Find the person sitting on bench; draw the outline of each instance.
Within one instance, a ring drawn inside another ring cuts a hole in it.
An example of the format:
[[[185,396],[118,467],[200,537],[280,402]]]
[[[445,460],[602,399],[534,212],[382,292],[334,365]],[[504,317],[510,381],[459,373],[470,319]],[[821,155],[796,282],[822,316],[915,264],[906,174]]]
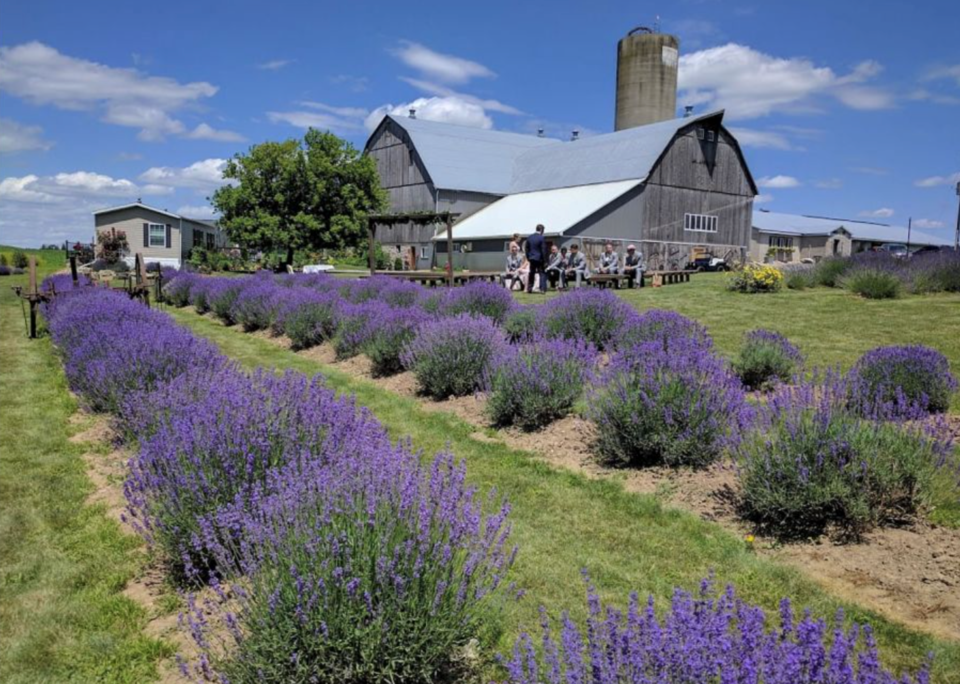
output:
[[[521,255],[519,245],[515,242],[511,242],[510,249],[506,262],[506,268],[505,272],[501,277],[501,283],[506,284],[509,280],[509,289],[513,290],[515,285],[519,285],[522,291],[524,285],[523,278],[522,269],[524,262],[523,256]]]
[[[635,245],[631,244],[627,248],[627,253],[624,260],[624,273],[628,279],[628,288],[633,288],[635,282],[639,281],[639,286],[643,288],[643,280],[642,253],[637,252]]]
[[[614,251],[614,247],[612,243],[608,242],[605,246],[605,250],[600,259],[600,266],[597,273],[604,274],[609,274],[614,275],[619,273],[620,267],[618,252]]]
[[[546,275],[550,285],[557,289],[564,289],[564,271],[566,267],[566,258],[554,244],[551,248],[546,268]]]
[[[579,245],[575,243],[571,245],[565,270],[564,271],[564,282],[568,284],[571,280],[575,282],[575,287],[580,287],[582,280],[589,278],[589,273],[585,256],[579,250]]]

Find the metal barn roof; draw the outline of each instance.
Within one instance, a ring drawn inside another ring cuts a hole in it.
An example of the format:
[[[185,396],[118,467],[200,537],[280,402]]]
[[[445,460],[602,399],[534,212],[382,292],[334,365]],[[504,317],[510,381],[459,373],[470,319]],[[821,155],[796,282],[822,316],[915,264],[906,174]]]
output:
[[[753,216],[753,227],[763,232],[808,236],[825,236],[840,228],[844,228],[856,240],[866,241],[907,243],[908,228],[847,219],[818,217],[770,212],[755,210]],[[948,239],[913,229],[910,233],[910,245],[948,246],[952,244]]]
[[[390,119],[408,133],[435,186],[440,189],[471,191],[501,195],[509,194],[515,159],[532,148],[560,146],[559,140],[522,134],[476,128],[389,115]]]
[[[680,129],[703,120],[718,117],[722,120],[723,111],[719,110],[694,117],[680,118],[585,138],[563,144],[532,149],[517,158],[509,192],[525,192],[633,179],[642,181],[646,178]]]
[[[642,182],[642,180],[630,180],[514,194],[500,199],[458,222],[453,229],[453,238],[458,241],[511,237],[515,233],[530,234],[537,224],[544,224],[546,235],[559,235],[604,207]],[[440,233],[433,240],[446,240],[445,233]]]

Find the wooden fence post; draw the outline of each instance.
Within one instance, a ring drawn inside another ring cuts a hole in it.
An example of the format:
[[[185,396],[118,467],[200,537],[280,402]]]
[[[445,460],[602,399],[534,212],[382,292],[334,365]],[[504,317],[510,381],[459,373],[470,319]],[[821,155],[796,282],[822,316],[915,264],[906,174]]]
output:
[[[30,327],[30,339],[37,339],[37,310],[39,302],[39,293],[38,286],[36,257],[30,256],[28,261],[29,277],[29,288],[28,292],[30,309],[29,315]]]
[[[446,220],[447,250],[448,258],[447,270],[448,280],[448,286],[452,288],[454,286],[453,263],[453,249],[452,226],[452,221],[450,215],[447,213]]]
[[[69,258],[70,269],[72,278],[73,286],[75,288],[79,286],[78,274],[77,265],[77,260],[75,255],[71,255]]]
[[[368,219],[369,244],[368,253],[368,257],[370,273],[371,276],[375,275],[376,258],[375,257],[375,225],[372,220]]]

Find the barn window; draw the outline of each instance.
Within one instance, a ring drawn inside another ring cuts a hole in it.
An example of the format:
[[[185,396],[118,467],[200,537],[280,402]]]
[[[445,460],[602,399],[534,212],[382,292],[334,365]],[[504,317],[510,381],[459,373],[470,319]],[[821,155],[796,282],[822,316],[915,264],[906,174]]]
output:
[[[166,247],[166,228],[165,224],[155,224],[151,223],[149,226],[149,247]]]
[[[684,215],[684,229],[688,231],[716,233],[718,229],[718,217],[709,215],[695,214],[688,213]]]
[[[707,141],[710,142],[714,142],[715,140],[715,132],[712,130],[708,130],[707,133]]]
[[[704,140],[705,136],[705,129],[701,127],[697,129],[697,131],[698,139],[703,140]]]

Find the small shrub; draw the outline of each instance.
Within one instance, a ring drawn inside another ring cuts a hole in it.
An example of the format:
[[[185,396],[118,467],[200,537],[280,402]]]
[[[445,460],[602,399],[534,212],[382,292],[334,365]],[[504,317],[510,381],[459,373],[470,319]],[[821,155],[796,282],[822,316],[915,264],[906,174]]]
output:
[[[223,324],[229,326],[236,323],[235,312],[235,304],[245,283],[241,278],[211,278],[206,290],[207,301],[210,309]]]
[[[379,296],[382,301],[394,307],[411,307],[418,303],[425,295],[425,289],[417,283],[395,278],[391,278],[389,284],[382,289]]]
[[[850,258],[840,257],[828,257],[819,261],[816,267],[814,276],[817,284],[827,287],[838,287],[840,280],[851,264]]]
[[[613,343],[627,321],[636,316],[635,310],[609,291],[592,288],[579,288],[549,301],[541,307],[541,322],[546,336],[587,341],[602,351]]]
[[[915,514],[924,502],[931,478],[949,448],[918,431],[896,424],[863,420],[842,408],[842,388],[812,385],[784,389],[771,399],[763,411],[757,430],[740,444],[738,473],[742,488],[742,514],[780,537],[815,537],[833,526],[845,536],[857,536],[873,526],[898,521]]]
[[[954,250],[942,249],[935,252],[929,252],[912,255],[908,263],[908,268],[911,275],[911,290],[918,294],[934,292],[960,292],[960,253]]]
[[[582,394],[596,359],[596,350],[587,343],[560,339],[540,339],[511,350],[501,358],[495,361],[489,382],[488,414],[494,424],[501,425],[515,425],[525,430],[534,430],[568,414]]]
[[[375,322],[362,346],[362,350],[370,360],[372,365],[372,374],[376,377],[382,377],[400,373],[403,369],[401,358],[402,351],[414,338],[420,326],[434,317],[417,307],[397,308],[390,307],[384,313],[382,317]]]
[[[741,269],[733,272],[728,276],[727,287],[733,291],[745,293],[761,293],[778,291],[783,287],[784,276],[778,268],[768,265],[748,264]]]
[[[505,352],[506,342],[502,333],[489,318],[462,314],[426,323],[420,327],[416,336],[405,348],[401,356],[404,366],[415,374],[420,391],[438,400],[453,396],[464,396],[482,389],[490,366],[494,359]]]
[[[10,263],[9,259],[6,253],[0,253],[0,267],[9,267]]]
[[[488,317],[497,324],[501,324],[515,305],[512,295],[509,290],[492,283],[484,282],[471,282],[462,287],[453,289],[444,302],[444,313],[448,315],[468,314]]]
[[[677,587],[667,611],[657,609],[652,595],[644,604],[636,593],[631,594],[626,611],[604,605],[588,578],[586,624],[579,624],[565,611],[559,629],[551,625],[545,609],[541,609],[542,645],[538,652],[530,636],[524,632],[515,643],[512,658],[506,661],[510,684],[529,684],[548,680],[552,684],[612,684],[622,682],[667,682],[681,684],[728,682],[760,682],[770,684],[928,684],[929,662],[913,677],[905,674],[901,679],[883,669],[870,625],[844,627],[844,613],[839,610],[832,627],[805,610],[801,621],[795,621],[790,599],[781,599],[778,618],[766,615],[763,609],[738,597],[730,585],[723,594],[715,595],[710,577],[702,581],[697,597]]]
[[[305,288],[293,288],[282,304],[273,325],[274,334],[286,334],[290,339],[294,350],[306,349],[320,344],[332,338],[336,330],[338,317],[338,311],[341,301],[336,292],[319,292]]]
[[[13,252],[12,257],[12,266],[15,268],[26,269],[29,265],[29,260],[27,254],[23,251],[18,249]]]
[[[532,306],[518,306],[507,315],[502,326],[504,332],[509,342],[515,344],[530,342],[541,334],[542,328],[537,308]]]
[[[735,442],[751,416],[741,385],[721,359],[691,341],[679,341],[666,350],[661,342],[650,342],[615,352],[600,384],[589,398],[588,414],[598,427],[597,449],[601,459],[608,463],[624,466],[640,466],[661,464],[703,466],[717,459],[725,447]]]
[[[759,329],[747,334],[743,345],[737,358],[733,363],[733,370],[748,389],[756,390],[765,388],[776,382],[789,382],[802,364],[803,358],[799,350],[783,336],[771,331]]]
[[[666,350],[675,342],[685,346],[691,344],[709,350],[712,346],[712,340],[704,326],[676,312],[656,309],[651,309],[640,314],[631,316],[626,320],[622,328],[615,336],[612,346],[619,349],[629,349],[648,342],[660,343]]]
[[[944,412],[949,408],[951,397],[958,387],[957,379],[951,374],[947,358],[936,350],[919,345],[881,347],[870,351],[863,355],[852,368],[847,379],[847,392],[849,405],[859,414],[867,417],[912,418],[929,413]]]
[[[339,306],[337,311],[338,317],[337,328],[332,340],[337,359],[341,360],[353,357],[361,353],[365,344],[371,339],[377,327],[381,326],[381,321],[390,315],[392,308],[380,301],[368,299],[359,304],[344,303]]]
[[[209,290],[211,285],[215,280],[211,278],[199,278],[191,285],[189,297],[190,297],[190,304],[195,308],[196,312],[202,315],[208,313],[210,310]]]
[[[254,282],[249,282],[241,289],[233,305],[232,316],[243,328],[247,332],[270,329],[277,314],[282,299],[287,293],[283,291],[269,278],[260,277]]]
[[[840,279],[839,283],[842,288],[869,299],[891,299],[898,298],[901,294],[903,283],[897,275],[877,269],[856,267],[848,270],[844,276]]]
[[[12,270],[9,266],[5,265],[0,265],[0,276],[8,276],[12,274]]]
[[[816,266],[809,264],[801,264],[799,265],[789,265],[781,266],[780,269],[784,275],[784,284],[788,289],[797,290],[801,290],[811,288],[817,286]]]
[[[177,308],[181,308],[186,306],[190,303],[191,295],[191,289],[196,281],[196,276],[186,273],[178,275],[163,286],[163,296],[166,302]]]

